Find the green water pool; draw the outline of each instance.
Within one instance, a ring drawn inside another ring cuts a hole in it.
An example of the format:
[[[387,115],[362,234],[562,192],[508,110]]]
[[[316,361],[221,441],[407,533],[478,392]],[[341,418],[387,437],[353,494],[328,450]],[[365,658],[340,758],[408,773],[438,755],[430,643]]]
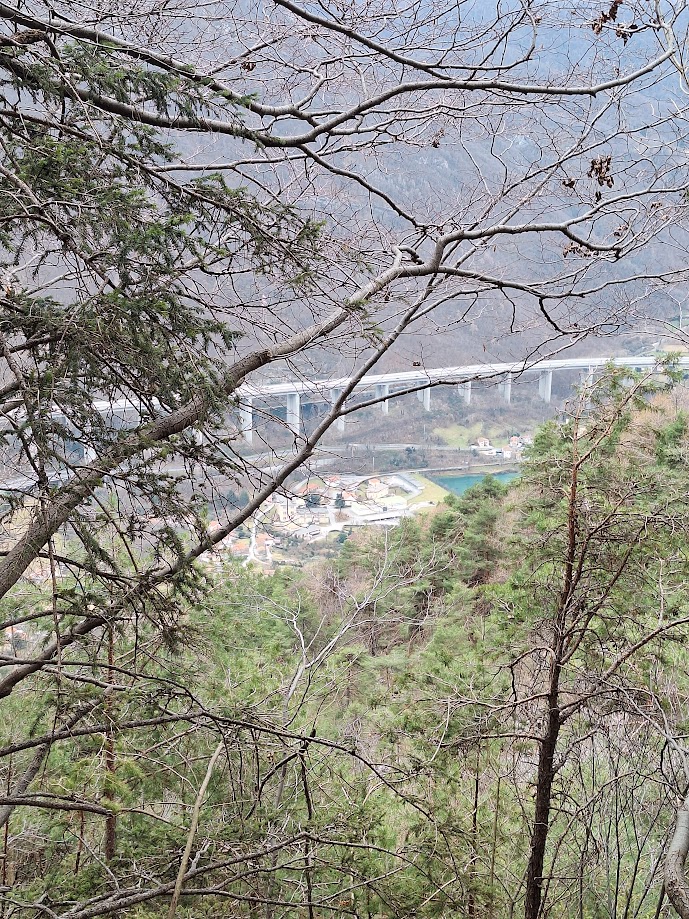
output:
[[[433,480],[446,489],[456,495],[461,495],[469,488],[482,481],[486,474],[458,474],[454,475],[433,476]],[[507,472],[490,473],[490,475],[501,482],[507,483],[518,477],[519,473],[513,471]]]

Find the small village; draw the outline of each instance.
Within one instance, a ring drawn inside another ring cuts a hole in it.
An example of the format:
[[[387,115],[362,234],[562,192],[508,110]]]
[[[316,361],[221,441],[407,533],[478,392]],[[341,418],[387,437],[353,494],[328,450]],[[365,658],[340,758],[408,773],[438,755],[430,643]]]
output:
[[[208,568],[219,570],[228,558],[240,558],[244,566],[253,563],[272,571],[277,564],[300,564],[300,560],[344,542],[356,528],[364,526],[396,526],[402,519],[438,505],[450,492],[439,483],[417,470],[365,476],[345,475],[314,475],[301,481],[291,488],[270,497],[245,525],[219,542],[207,561]],[[468,451],[473,457],[487,461],[476,470],[492,471],[497,463],[518,464],[525,447],[532,443],[532,437],[515,435],[502,447],[495,447],[487,437],[478,437]],[[222,524],[212,520],[208,527],[211,534]]]

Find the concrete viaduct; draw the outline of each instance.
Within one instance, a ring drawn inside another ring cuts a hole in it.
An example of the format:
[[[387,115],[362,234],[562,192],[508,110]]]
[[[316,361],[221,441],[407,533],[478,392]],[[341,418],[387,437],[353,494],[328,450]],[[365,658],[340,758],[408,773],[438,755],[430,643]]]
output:
[[[539,386],[539,397],[550,404],[553,373],[560,370],[580,371],[592,379],[607,363],[639,370],[650,370],[658,365],[659,358],[655,356],[625,356],[620,357],[576,357],[540,360],[526,365],[520,362],[488,364],[430,369],[424,368],[395,373],[364,376],[356,385],[354,393],[370,392],[380,403],[383,415],[389,412],[388,396],[414,388],[425,410],[430,410],[431,388],[438,385],[456,385],[466,404],[470,404],[472,382],[487,379],[496,379],[502,397],[509,404],[513,378],[537,374]],[[253,400],[283,401],[286,407],[286,424],[296,434],[301,432],[301,402],[334,402],[352,380],[341,377],[314,381],[296,379],[288,382],[242,385],[237,392],[239,403],[239,429],[249,444],[253,440]],[[682,355],[678,362],[680,367],[689,368],[689,355]],[[345,418],[337,419],[338,429],[343,430]]]

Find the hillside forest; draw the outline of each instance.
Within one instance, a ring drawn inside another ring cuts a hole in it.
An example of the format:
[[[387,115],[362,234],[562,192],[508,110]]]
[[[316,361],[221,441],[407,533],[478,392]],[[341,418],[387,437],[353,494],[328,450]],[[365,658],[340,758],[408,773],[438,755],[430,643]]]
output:
[[[535,917],[658,917],[672,914],[664,892],[682,881],[673,826],[686,813],[689,608],[686,589],[689,542],[688,400],[682,387],[612,370],[554,421],[541,427],[518,482],[508,488],[490,478],[427,514],[386,530],[363,530],[349,538],[336,558],[302,570],[280,567],[271,575],[229,564],[211,579],[203,573],[174,616],[143,611],[137,628],[103,627],[8,698],[10,716],[2,723],[3,805],[2,883],[4,915],[179,917]],[[51,599],[35,585],[2,605],[3,627]],[[60,600],[76,588],[62,582]]]

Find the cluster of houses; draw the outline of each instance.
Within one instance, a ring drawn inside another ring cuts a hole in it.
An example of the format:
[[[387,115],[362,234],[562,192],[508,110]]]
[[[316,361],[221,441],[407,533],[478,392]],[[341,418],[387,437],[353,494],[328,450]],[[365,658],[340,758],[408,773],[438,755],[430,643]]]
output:
[[[517,435],[510,436],[508,445],[501,447],[497,447],[493,446],[488,438],[483,436],[477,438],[475,443],[470,444],[470,449],[477,455],[492,457],[500,456],[505,460],[519,460],[525,447],[531,445],[533,441],[532,437],[528,435]]]
[[[309,478],[291,488],[289,493],[277,493],[270,497],[243,528],[222,540],[209,562],[212,568],[220,565],[224,553],[243,558],[245,564],[252,561],[272,566],[274,551],[279,556],[290,547],[325,540],[335,534],[351,532],[354,527],[373,524],[394,525],[428,503],[416,502],[413,508],[409,504],[421,495],[424,487],[411,475],[393,474],[386,476],[350,476],[328,475]],[[221,524],[214,521],[209,526],[210,533]]]
[[[270,567],[277,561],[289,561],[296,547],[335,539],[359,526],[372,525],[394,526],[402,519],[433,503],[424,499],[424,486],[413,473],[394,473],[386,475],[357,476],[335,474],[312,476],[292,487],[289,492],[277,493],[270,497],[239,532],[231,535],[218,545],[216,555],[210,559],[211,566],[221,565],[223,554],[228,553],[243,560],[244,565],[254,562]],[[533,443],[532,436],[516,434],[502,447],[495,447],[486,436],[477,437],[470,449],[475,456],[518,462],[525,447]]]
[[[315,536],[314,528],[318,528],[321,537],[334,530],[342,530],[344,525],[371,521],[372,516],[391,514],[398,517],[408,509],[408,500],[420,493],[421,489],[410,477],[401,475],[363,477],[329,475],[305,480],[294,487],[289,494],[274,494],[262,508],[262,512],[274,525],[283,527],[285,531],[296,535]]]

